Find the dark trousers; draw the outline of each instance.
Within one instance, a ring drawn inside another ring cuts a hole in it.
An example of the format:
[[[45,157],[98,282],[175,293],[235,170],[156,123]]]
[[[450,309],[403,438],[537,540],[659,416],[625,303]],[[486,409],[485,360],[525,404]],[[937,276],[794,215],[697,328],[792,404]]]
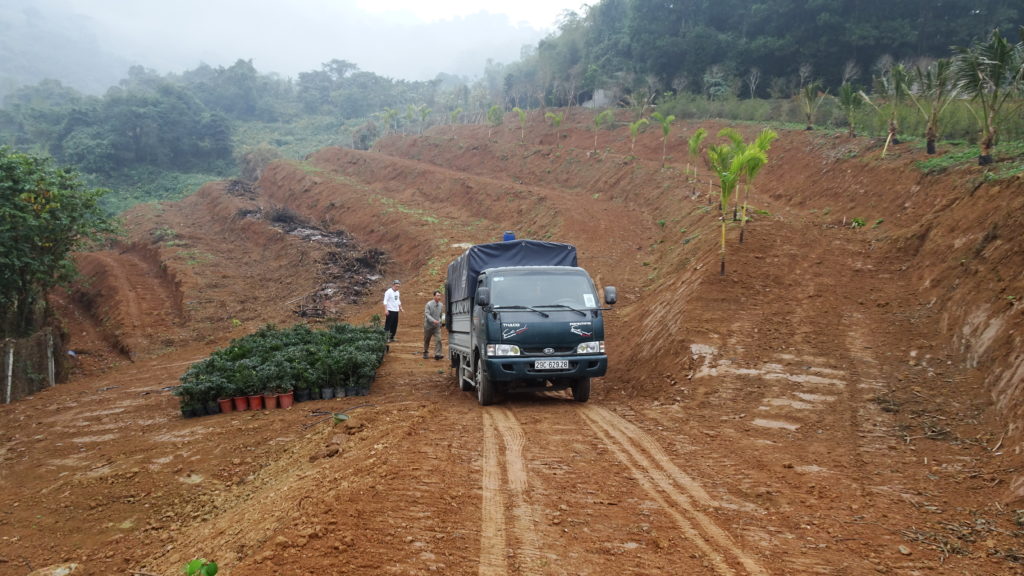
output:
[[[385,321],[384,328],[388,334],[389,339],[394,341],[398,326],[399,311],[388,311]]]

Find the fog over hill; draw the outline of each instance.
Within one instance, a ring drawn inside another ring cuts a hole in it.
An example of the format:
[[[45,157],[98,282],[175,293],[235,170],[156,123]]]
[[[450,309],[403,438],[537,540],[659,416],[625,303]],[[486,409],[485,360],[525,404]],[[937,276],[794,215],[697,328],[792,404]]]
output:
[[[126,57],[119,57],[108,51],[101,45],[93,23],[85,16],[64,10],[54,9],[61,3],[44,0],[37,2],[14,0],[0,3],[0,96],[20,85],[31,84],[47,78],[59,79],[63,83],[87,93],[98,94],[122,78],[133,60]]]
[[[228,0],[211,3],[187,0],[169,3],[80,0],[4,0],[0,5],[0,96],[16,86],[53,78],[87,93],[99,94],[125,76],[130,65],[140,65],[161,73],[182,72],[202,64],[229,66],[238,59],[251,60],[258,71],[294,77],[300,72],[319,69],[322,63],[338,58],[357,64],[360,69],[396,79],[427,80],[442,72],[473,78],[481,74],[488,60],[507,63],[518,60],[524,46],[532,46],[554,30],[558,16],[574,2],[547,2],[544,9],[530,9],[530,1],[505,8],[497,4],[432,3],[429,10],[400,2],[388,3],[387,9],[357,0],[302,0],[285,4]]]

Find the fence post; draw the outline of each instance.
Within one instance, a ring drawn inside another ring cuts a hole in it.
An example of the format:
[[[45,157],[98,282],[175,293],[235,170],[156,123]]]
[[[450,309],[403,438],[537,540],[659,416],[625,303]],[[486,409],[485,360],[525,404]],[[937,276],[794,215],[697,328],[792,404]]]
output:
[[[55,386],[55,359],[53,351],[54,344],[54,340],[51,327],[46,329],[47,354],[48,378],[49,387]]]
[[[13,369],[14,339],[5,339],[6,375],[5,404],[10,404],[12,391]]]

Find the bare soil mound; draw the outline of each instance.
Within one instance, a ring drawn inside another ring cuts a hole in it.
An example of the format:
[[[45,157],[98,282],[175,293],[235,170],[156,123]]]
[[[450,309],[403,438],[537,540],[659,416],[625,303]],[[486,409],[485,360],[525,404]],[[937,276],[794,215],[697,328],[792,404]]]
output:
[[[574,111],[557,132],[534,111],[527,127],[442,126],[419,136],[388,136],[369,152],[327,148],[302,161],[272,164],[254,187],[235,182],[209,184],[183,202],[140,207],[127,216],[130,238],[117,250],[80,255],[85,281],[72,296],[61,297],[72,348],[85,351],[71,381],[0,410],[0,576],[73,561],[81,574],[175,574],[193,556],[215,559],[225,574],[946,574],[1024,574],[1021,432],[1024,355],[1020,340],[1024,283],[1021,239],[1022,179],[992,181],[976,166],[926,176],[915,165],[925,153],[904,143],[881,159],[879,142],[818,132],[783,131],[749,197],[752,218],[744,227],[729,221],[725,276],[719,275],[719,218],[704,164],[687,156],[686,139],[701,125],[714,137],[724,123],[677,123],[664,149],[660,131],[650,130],[633,142],[625,125],[595,133],[588,113]],[[421,309],[465,244],[498,240],[503,232],[573,243],[597,284],[617,286],[621,302],[608,315],[610,370],[584,405],[563,394],[522,395],[485,409],[457,387],[447,363],[420,359]],[[182,419],[170,390],[189,364],[267,323],[371,320],[391,277],[402,278],[406,313],[370,396],[297,404],[294,408]],[[749,138],[760,126],[734,126]],[[335,424],[334,411],[351,417]]]

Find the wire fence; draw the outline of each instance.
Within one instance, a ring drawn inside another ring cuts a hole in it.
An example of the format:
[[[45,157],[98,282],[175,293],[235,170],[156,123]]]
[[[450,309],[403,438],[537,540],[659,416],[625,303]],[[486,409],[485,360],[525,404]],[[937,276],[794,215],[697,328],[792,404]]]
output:
[[[66,379],[67,363],[62,354],[63,347],[59,333],[50,327],[25,338],[3,340],[1,365],[3,369],[2,378],[2,399],[5,404],[24,398]]]

